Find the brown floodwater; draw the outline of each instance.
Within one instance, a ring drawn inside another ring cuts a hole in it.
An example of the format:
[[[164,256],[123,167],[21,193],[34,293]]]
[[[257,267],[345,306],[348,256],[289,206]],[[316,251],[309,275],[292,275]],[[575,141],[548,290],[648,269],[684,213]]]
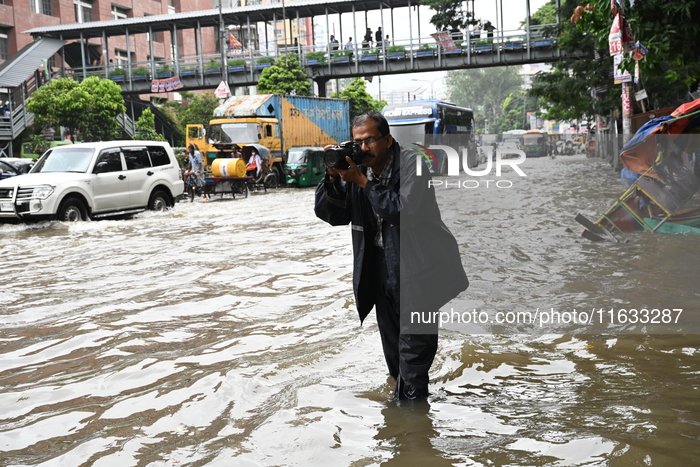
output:
[[[603,331],[586,325],[530,329],[484,325],[478,334],[447,325],[442,330],[437,358],[431,370],[431,395],[424,404],[394,404],[373,313],[360,327],[351,291],[352,257],[349,227],[330,227],[313,217],[313,189],[281,189],[244,198],[182,203],[166,213],[145,213],[129,220],[0,226],[0,466],[373,466],[688,466],[700,463],[700,343],[693,320],[700,312],[700,250],[697,237],[685,234],[625,234],[626,243],[594,244],[580,237],[582,229],[572,220],[579,211],[594,220],[627,188],[603,161],[576,156],[528,160],[521,165],[527,178],[506,169],[503,176],[513,187],[438,188],[444,218],[458,240],[471,285],[459,305],[488,314],[536,310],[683,309],[682,319],[659,331],[651,326],[616,326]]]

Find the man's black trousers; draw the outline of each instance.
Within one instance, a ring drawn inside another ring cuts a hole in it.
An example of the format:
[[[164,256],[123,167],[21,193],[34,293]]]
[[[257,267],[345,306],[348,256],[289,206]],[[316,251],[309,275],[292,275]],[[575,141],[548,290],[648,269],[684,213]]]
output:
[[[396,381],[396,386],[394,398],[402,400],[428,397],[429,371],[437,350],[438,337],[436,325],[434,334],[400,334],[400,297],[394,297],[392,291],[387,288],[387,269],[383,250],[376,248],[367,248],[372,252],[370,261],[365,262],[365,266],[372,265],[368,268],[372,278],[367,282],[373,284],[377,319],[382,342],[383,350],[390,374]]]

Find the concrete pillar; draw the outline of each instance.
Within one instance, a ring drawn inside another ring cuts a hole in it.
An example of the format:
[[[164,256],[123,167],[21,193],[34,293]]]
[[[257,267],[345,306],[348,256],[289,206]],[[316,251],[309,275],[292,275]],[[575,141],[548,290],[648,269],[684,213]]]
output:
[[[318,97],[327,97],[326,89],[326,85],[328,81],[328,78],[316,78],[315,81],[318,87]]]

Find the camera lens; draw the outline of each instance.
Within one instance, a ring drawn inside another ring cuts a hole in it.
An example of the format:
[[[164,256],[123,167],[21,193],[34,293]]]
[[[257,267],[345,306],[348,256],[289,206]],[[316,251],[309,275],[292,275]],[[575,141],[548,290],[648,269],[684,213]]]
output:
[[[324,157],[324,162],[326,166],[335,168],[339,160],[339,156],[337,152],[333,149],[330,149],[325,152]]]
[[[347,161],[345,159],[345,155],[342,149],[339,150],[332,148],[325,151],[324,156],[324,162],[325,166],[332,168],[336,168],[346,170],[348,167]]]

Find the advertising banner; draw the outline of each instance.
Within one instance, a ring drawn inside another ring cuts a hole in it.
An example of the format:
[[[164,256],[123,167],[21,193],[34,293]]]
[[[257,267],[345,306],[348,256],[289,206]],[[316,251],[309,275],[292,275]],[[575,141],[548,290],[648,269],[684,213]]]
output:
[[[451,36],[450,32],[443,32],[439,33],[434,33],[430,35],[432,36],[445,51],[451,51],[460,49],[456,45]]]
[[[183,87],[179,77],[175,76],[170,78],[164,79],[156,79],[152,80],[152,87],[151,92],[155,93],[166,92],[170,92],[174,91]]]

